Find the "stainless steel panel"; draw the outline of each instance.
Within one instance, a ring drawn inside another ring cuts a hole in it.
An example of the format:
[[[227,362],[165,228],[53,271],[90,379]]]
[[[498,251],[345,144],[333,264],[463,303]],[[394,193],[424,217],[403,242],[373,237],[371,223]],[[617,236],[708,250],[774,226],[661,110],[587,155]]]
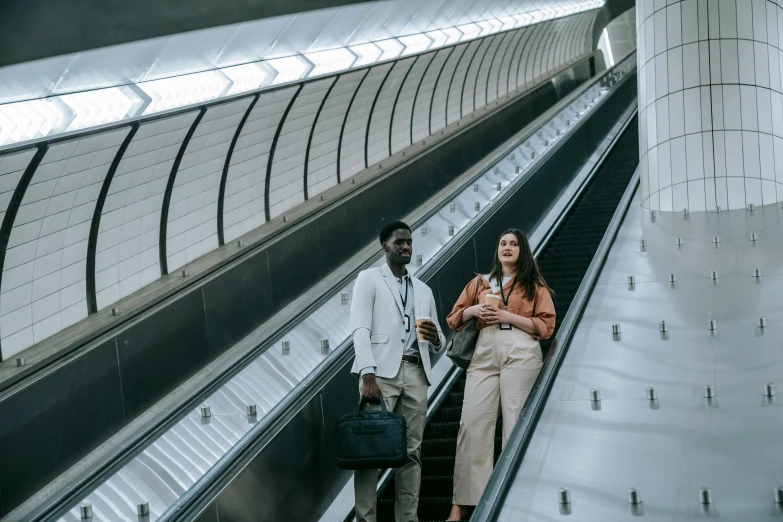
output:
[[[577,520],[632,520],[638,516],[666,522],[707,518],[754,521],[783,517],[783,508],[774,502],[774,489],[780,481],[779,441],[783,432],[783,403],[776,397],[764,397],[765,382],[783,382],[783,358],[780,354],[779,333],[783,321],[781,236],[783,212],[777,205],[717,213],[658,213],[654,222],[640,206],[638,192],[634,207],[628,212],[577,330],[534,435],[512,485],[499,521],[555,520],[567,515]],[[569,487],[573,502],[565,508],[558,503],[558,489]],[[628,488],[637,488],[643,502],[636,506],[628,503]],[[700,504],[699,488],[710,488],[713,504]],[[600,389],[601,403],[590,403],[590,389]],[[704,399],[704,386],[713,386],[715,399]],[[647,387],[656,389],[657,401],[647,400]],[[613,337],[611,324],[621,323],[622,333]],[[663,335],[658,326],[665,319],[670,331]],[[768,328],[757,328],[757,319],[764,316]],[[718,281],[710,281],[710,270],[719,270]],[[717,320],[717,331],[707,329],[710,319]],[[752,277],[755,266],[762,269],[762,278]],[[752,231],[759,233],[758,242],[748,240]],[[628,286],[627,276],[634,275],[637,284]],[[717,233],[721,240],[716,248],[711,239]],[[669,273],[676,273],[676,283],[669,283]],[[647,248],[640,251],[639,240],[645,239]],[[683,237],[683,247],[677,247],[676,237]]]

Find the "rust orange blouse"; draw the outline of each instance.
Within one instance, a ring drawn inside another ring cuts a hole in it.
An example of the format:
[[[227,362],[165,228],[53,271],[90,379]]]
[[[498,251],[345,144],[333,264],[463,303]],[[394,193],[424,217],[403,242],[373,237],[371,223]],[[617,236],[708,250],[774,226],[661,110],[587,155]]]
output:
[[[524,289],[517,284],[508,299],[508,311],[514,314],[530,318],[535,326],[538,334],[531,336],[536,339],[548,339],[554,331],[556,314],[549,290],[545,287],[537,285],[535,296],[532,301],[526,298],[524,294]],[[452,330],[458,331],[463,328],[463,311],[477,303],[482,303],[486,294],[492,293],[490,284],[485,278],[481,276],[477,302],[472,301],[476,292],[477,278],[472,279],[463,290],[447,319],[447,323]],[[478,318],[476,326],[479,330],[487,326]],[[509,290],[512,282],[510,281],[503,287],[505,293]],[[501,309],[507,309],[501,301],[500,305]]]

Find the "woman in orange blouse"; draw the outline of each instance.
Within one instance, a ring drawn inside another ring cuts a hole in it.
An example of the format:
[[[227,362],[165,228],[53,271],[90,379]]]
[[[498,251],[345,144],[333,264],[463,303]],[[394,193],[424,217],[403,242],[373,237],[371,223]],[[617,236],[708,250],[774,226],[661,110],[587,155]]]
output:
[[[494,436],[499,406],[504,420],[502,441],[505,445],[543,364],[539,339],[547,339],[552,335],[555,324],[555,312],[549,289],[540,273],[526,237],[516,228],[504,232],[501,236],[490,274],[476,277],[467,284],[447,319],[448,325],[458,332],[472,317],[477,319],[476,327],[480,331],[474,355],[467,371],[462,414],[460,422],[455,465],[453,505],[448,521],[461,521],[478,502],[493,470]],[[498,308],[484,303],[489,293],[500,297]]]

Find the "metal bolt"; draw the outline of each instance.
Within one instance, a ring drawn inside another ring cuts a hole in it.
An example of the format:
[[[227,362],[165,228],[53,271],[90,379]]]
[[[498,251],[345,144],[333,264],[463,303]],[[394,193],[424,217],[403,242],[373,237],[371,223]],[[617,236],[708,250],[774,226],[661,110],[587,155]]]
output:
[[[704,397],[707,398],[714,398],[714,389],[712,385],[708,385],[704,387]]]
[[[344,292],[346,291],[342,292],[341,293],[341,304],[343,305],[347,305],[349,301],[349,296],[348,292]]]
[[[449,237],[450,236],[454,236],[455,232],[455,228],[453,225],[449,225],[448,230]]]
[[[351,180],[351,184],[355,184],[356,182],[355,178],[352,178]]]
[[[699,495],[700,503],[703,504],[711,504],[712,502],[711,490],[707,488],[703,487],[699,489]]]
[[[26,364],[26,360],[22,357],[20,357],[16,359],[16,366],[19,367],[24,367]]]
[[[689,209],[687,208],[683,208],[682,212],[684,217],[687,217],[689,214]]]
[[[243,241],[241,240],[237,240],[236,245],[236,246],[240,248],[243,247]]]
[[[529,141],[525,143],[525,144],[527,148],[531,148],[532,146],[531,142]]]
[[[422,226],[421,229],[421,234],[422,236],[426,236],[428,232],[428,230],[427,226]]]
[[[761,272],[759,268],[755,268],[754,270],[753,277],[758,278],[762,277],[761,276]]]
[[[510,159],[513,160],[515,160],[515,153],[511,153],[510,155]]]
[[[657,217],[657,213],[655,210],[651,210],[653,211],[650,211],[650,217],[651,221],[655,222]]]
[[[421,254],[417,254],[416,257],[416,265],[418,266],[422,266],[423,262],[423,258]]]
[[[558,494],[559,504],[563,505],[572,503],[571,502],[571,497],[569,488],[565,487],[560,489],[559,490]]]
[[[289,340],[286,340],[282,341],[282,354],[287,356],[290,352],[290,342]]]
[[[497,183],[496,188],[496,189],[499,193],[502,189],[502,185],[501,183]]]
[[[87,502],[80,504],[80,509],[81,519],[84,520],[91,519],[93,516],[93,509],[91,504]]]
[[[536,157],[536,153],[537,152],[533,151],[531,153],[531,160],[535,159]]]
[[[678,246],[683,246],[683,239],[680,237],[679,236],[676,240],[677,247]]]
[[[668,327],[665,321],[661,321],[659,324],[659,329],[661,333],[667,333],[668,331]]]
[[[709,320],[708,325],[708,329],[711,331],[716,331],[717,329],[717,321],[715,320]]]
[[[657,400],[657,397],[658,398],[656,389],[653,387],[648,387],[647,390],[647,399],[652,401],[653,400]]]
[[[753,203],[749,203],[747,206],[747,210],[750,212],[753,212],[755,208],[755,205]]]
[[[146,502],[142,502],[137,504],[137,515],[141,517],[148,516],[149,516],[150,511],[149,510],[149,504]]]
[[[544,139],[543,142],[544,146],[547,147],[548,147],[549,143],[549,140],[548,139]]]
[[[669,276],[669,282],[672,283],[676,283],[676,277],[675,273],[670,273]]]
[[[324,355],[328,354],[330,348],[328,339],[321,339],[320,341],[321,351]]]
[[[537,135],[539,138],[543,137],[543,135],[542,131],[538,131],[537,134]]]
[[[768,383],[764,385],[764,396],[768,397],[772,397],[775,396],[775,390],[774,383]]]
[[[288,222],[288,216],[283,216],[283,220],[284,224],[286,222]]]
[[[475,202],[474,205],[474,210],[478,212],[481,208],[481,206],[480,202]]]
[[[628,276],[627,277],[627,281],[629,285],[635,285],[635,276],[631,275],[630,275]]]
[[[478,184],[474,184],[473,187],[473,191],[475,192],[479,192],[479,186]]]
[[[712,242],[716,244],[720,243],[720,239],[719,235],[714,235],[712,239]]]
[[[319,199],[321,200],[319,201],[325,201],[325,199],[324,195],[321,195]]]
[[[715,281],[719,279],[719,275],[718,271],[714,270],[712,272],[711,270],[710,276],[711,280]]]
[[[515,166],[515,174],[520,174],[521,170],[521,167],[519,166]]]
[[[455,203],[451,203],[449,206],[449,210],[451,213],[455,212],[456,208],[456,204]]]
[[[188,277],[189,275],[189,273],[187,269],[183,269],[181,272],[182,277]]]
[[[601,399],[600,394],[600,390],[595,389],[591,389],[590,392],[590,400],[594,402],[600,401]]]
[[[494,172],[495,174],[499,173],[499,167],[494,167]]]
[[[760,317],[757,321],[757,327],[763,329],[764,327],[765,329],[767,325],[765,317]]]
[[[257,414],[257,405],[255,404],[250,404],[246,406],[246,412],[248,416],[256,416]]]
[[[638,492],[635,488],[630,488],[628,494],[628,502],[633,505],[637,505],[642,503],[640,496]]]
[[[754,232],[750,234],[750,241],[754,242],[757,241],[758,237],[757,233],[755,232]]]
[[[116,316],[120,314],[119,308],[115,307],[114,306],[111,310],[111,312],[112,316]]]
[[[783,487],[778,487],[774,489],[775,502],[779,504],[783,504]]]
[[[382,170],[383,166],[382,168],[382,164],[379,164],[378,166],[378,170]]]
[[[612,331],[613,335],[619,335],[621,332],[621,325],[618,323],[614,323],[612,326]]]
[[[211,408],[208,406],[202,406],[200,409],[202,418],[207,418],[211,417]]]
[[[716,213],[720,213],[722,210],[720,205],[716,206]]]

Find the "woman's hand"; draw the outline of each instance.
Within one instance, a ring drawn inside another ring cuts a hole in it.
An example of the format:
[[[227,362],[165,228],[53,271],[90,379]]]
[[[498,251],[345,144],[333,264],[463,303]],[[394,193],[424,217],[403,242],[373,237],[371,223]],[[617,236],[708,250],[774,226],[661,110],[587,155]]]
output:
[[[488,326],[499,324],[511,324],[516,316],[506,310],[496,309],[492,307],[482,305],[483,309],[480,317],[484,323]]]
[[[472,318],[481,318],[481,310],[486,306],[482,304],[478,304],[467,308],[463,312],[463,324],[468,322]]]

